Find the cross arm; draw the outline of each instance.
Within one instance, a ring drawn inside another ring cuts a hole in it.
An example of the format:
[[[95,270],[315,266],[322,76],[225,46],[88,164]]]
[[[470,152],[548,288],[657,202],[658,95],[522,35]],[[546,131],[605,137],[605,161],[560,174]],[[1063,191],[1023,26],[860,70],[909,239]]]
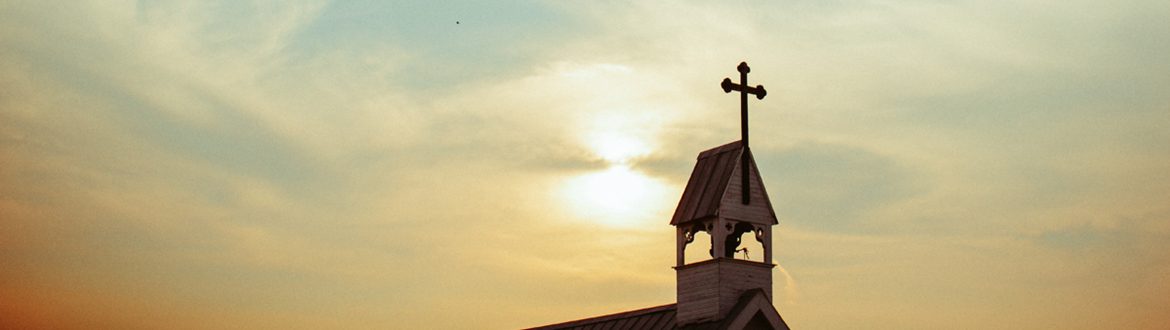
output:
[[[721,82],[721,86],[725,93],[729,93],[733,91],[738,91],[756,95],[757,99],[763,99],[766,95],[766,90],[762,85],[758,85],[754,87],[749,86],[745,86],[738,84],[733,83],[730,78],[726,78]]]

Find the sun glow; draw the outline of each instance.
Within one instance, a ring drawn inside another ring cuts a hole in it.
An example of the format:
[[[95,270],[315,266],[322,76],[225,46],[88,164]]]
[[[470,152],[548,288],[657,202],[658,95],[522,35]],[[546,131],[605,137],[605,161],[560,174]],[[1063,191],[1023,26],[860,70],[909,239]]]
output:
[[[650,146],[642,140],[627,135],[608,133],[588,135],[587,144],[595,154],[608,164],[604,170],[578,175],[565,181],[562,192],[562,198],[574,214],[589,221],[612,226],[632,226],[653,219],[673,206],[668,200],[671,195],[671,191],[667,184],[660,180],[648,176],[634,168],[631,160],[650,152]]]
[[[563,195],[572,210],[580,217],[608,225],[620,226],[638,224],[654,216],[663,209],[669,192],[665,184],[636,171],[625,165],[613,165],[605,170],[570,178],[564,186]]]
[[[628,164],[631,159],[649,153],[650,147],[642,141],[629,136],[614,134],[595,134],[588,139],[591,148],[599,156],[607,162],[611,164]]]

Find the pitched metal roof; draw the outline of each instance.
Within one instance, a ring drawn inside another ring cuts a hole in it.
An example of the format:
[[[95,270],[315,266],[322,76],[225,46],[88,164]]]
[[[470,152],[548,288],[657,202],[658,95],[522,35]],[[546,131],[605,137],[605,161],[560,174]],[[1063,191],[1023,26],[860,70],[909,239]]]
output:
[[[727,187],[743,153],[742,142],[736,141],[701,152],[671,221],[673,225],[717,216]],[[750,172],[758,179],[758,172],[752,155],[748,151],[749,164],[754,170]],[[764,202],[771,213],[771,204],[767,197],[766,191],[761,184],[760,188],[764,195]]]
[[[660,306],[601,316],[534,328],[530,330],[608,330],[645,329],[650,330],[675,329],[676,304],[669,304]]]
[[[677,304],[671,304],[612,314],[555,324],[532,328],[527,330],[666,330],[712,330],[727,329],[733,319],[745,311],[750,301],[758,296],[766,299],[766,293],[759,288],[742,293],[735,306],[721,319],[685,325],[680,327],[676,324]],[[781,318],[780,323],[781,330],[789,328]]]
[[[717,215],[720,200],[731,176],[743,149],[741,141],[736,141],[701,152],[671,221],[672,225]]]
[[[715,330],[721,326],[721,320],[717,320],[686,325],[679,328],[676,323],[676,304],[665,305],[624,312],[572,321],[526,329],[530,330],[656,330]]]

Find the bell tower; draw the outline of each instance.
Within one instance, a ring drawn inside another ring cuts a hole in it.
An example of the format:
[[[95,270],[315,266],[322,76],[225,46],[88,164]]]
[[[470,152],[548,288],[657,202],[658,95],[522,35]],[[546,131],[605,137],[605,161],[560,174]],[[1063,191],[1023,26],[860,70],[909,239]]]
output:
[[[739,140],[701,153],[670,223],[676,227],[677,323],[681,325],[723,319],[745,292],[758,289],[763,291],[770,302],[772,295],[772,228],[778,222],[751,154]],[[741,237],[758,240],[762,246],[763,262],[736,258],[736,250],[741,243]],[[687,248],[707,250],[710,259],[686,263],[685,252]],[[710,235],[711,246],[695,246],[694,239],[699,232]],[[742,185],[746,180],[751,187],[744,190]],[[742,195],[745,190],[751,195],[747,199]],[[748,179],[742,179],[746,172]]]
[[[778,222],[755,163],[748,142],[748,94],[762,100],[768,93],[762,85],[750,86],[747,78],[750,68],[744,61],[736,67],[739,74],[739,84],[726,77],[720,85],[724,93],[739,92],[740,102],[741,140],[701,152],[670,224],[676,227],[677,325],[683,325],[721,319],[750,291],[758,290],[763,292],[769,303],[772,299],[772,228]],[[700,231],[710,236],[709,259],[686,264],[685,251]],[[761,242],[763,259],[759,262],[747,260],[747,249],[738,249],[744,237]],[[737,251],[744,251],[745,259],[736,259]]]

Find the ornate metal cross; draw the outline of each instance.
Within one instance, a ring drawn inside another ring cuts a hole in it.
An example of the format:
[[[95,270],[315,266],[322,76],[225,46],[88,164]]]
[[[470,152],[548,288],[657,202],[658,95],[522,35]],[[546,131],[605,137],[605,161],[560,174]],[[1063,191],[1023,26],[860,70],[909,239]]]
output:
[[[737,70],[740,74],[740,84],[733,83],[730,78],[726,78],[721,82],[721,86],[725,93],[729,93],[733,91],[737,91],[741,93],[741,140],[743,147],[743,155],[741,158],[741,168],[743,204],[750,204],[750,184],[749,177],[751,173],[751,169],[749,165],[748,156],[750,152],[748,141],[748,126],[747,95],[752,94],[761,100],[765,97],[767,93],[763,86],[759,85],[752,87],[748,85],[747,74],[751,71],[746,62],[742,62],[737,66]]]

